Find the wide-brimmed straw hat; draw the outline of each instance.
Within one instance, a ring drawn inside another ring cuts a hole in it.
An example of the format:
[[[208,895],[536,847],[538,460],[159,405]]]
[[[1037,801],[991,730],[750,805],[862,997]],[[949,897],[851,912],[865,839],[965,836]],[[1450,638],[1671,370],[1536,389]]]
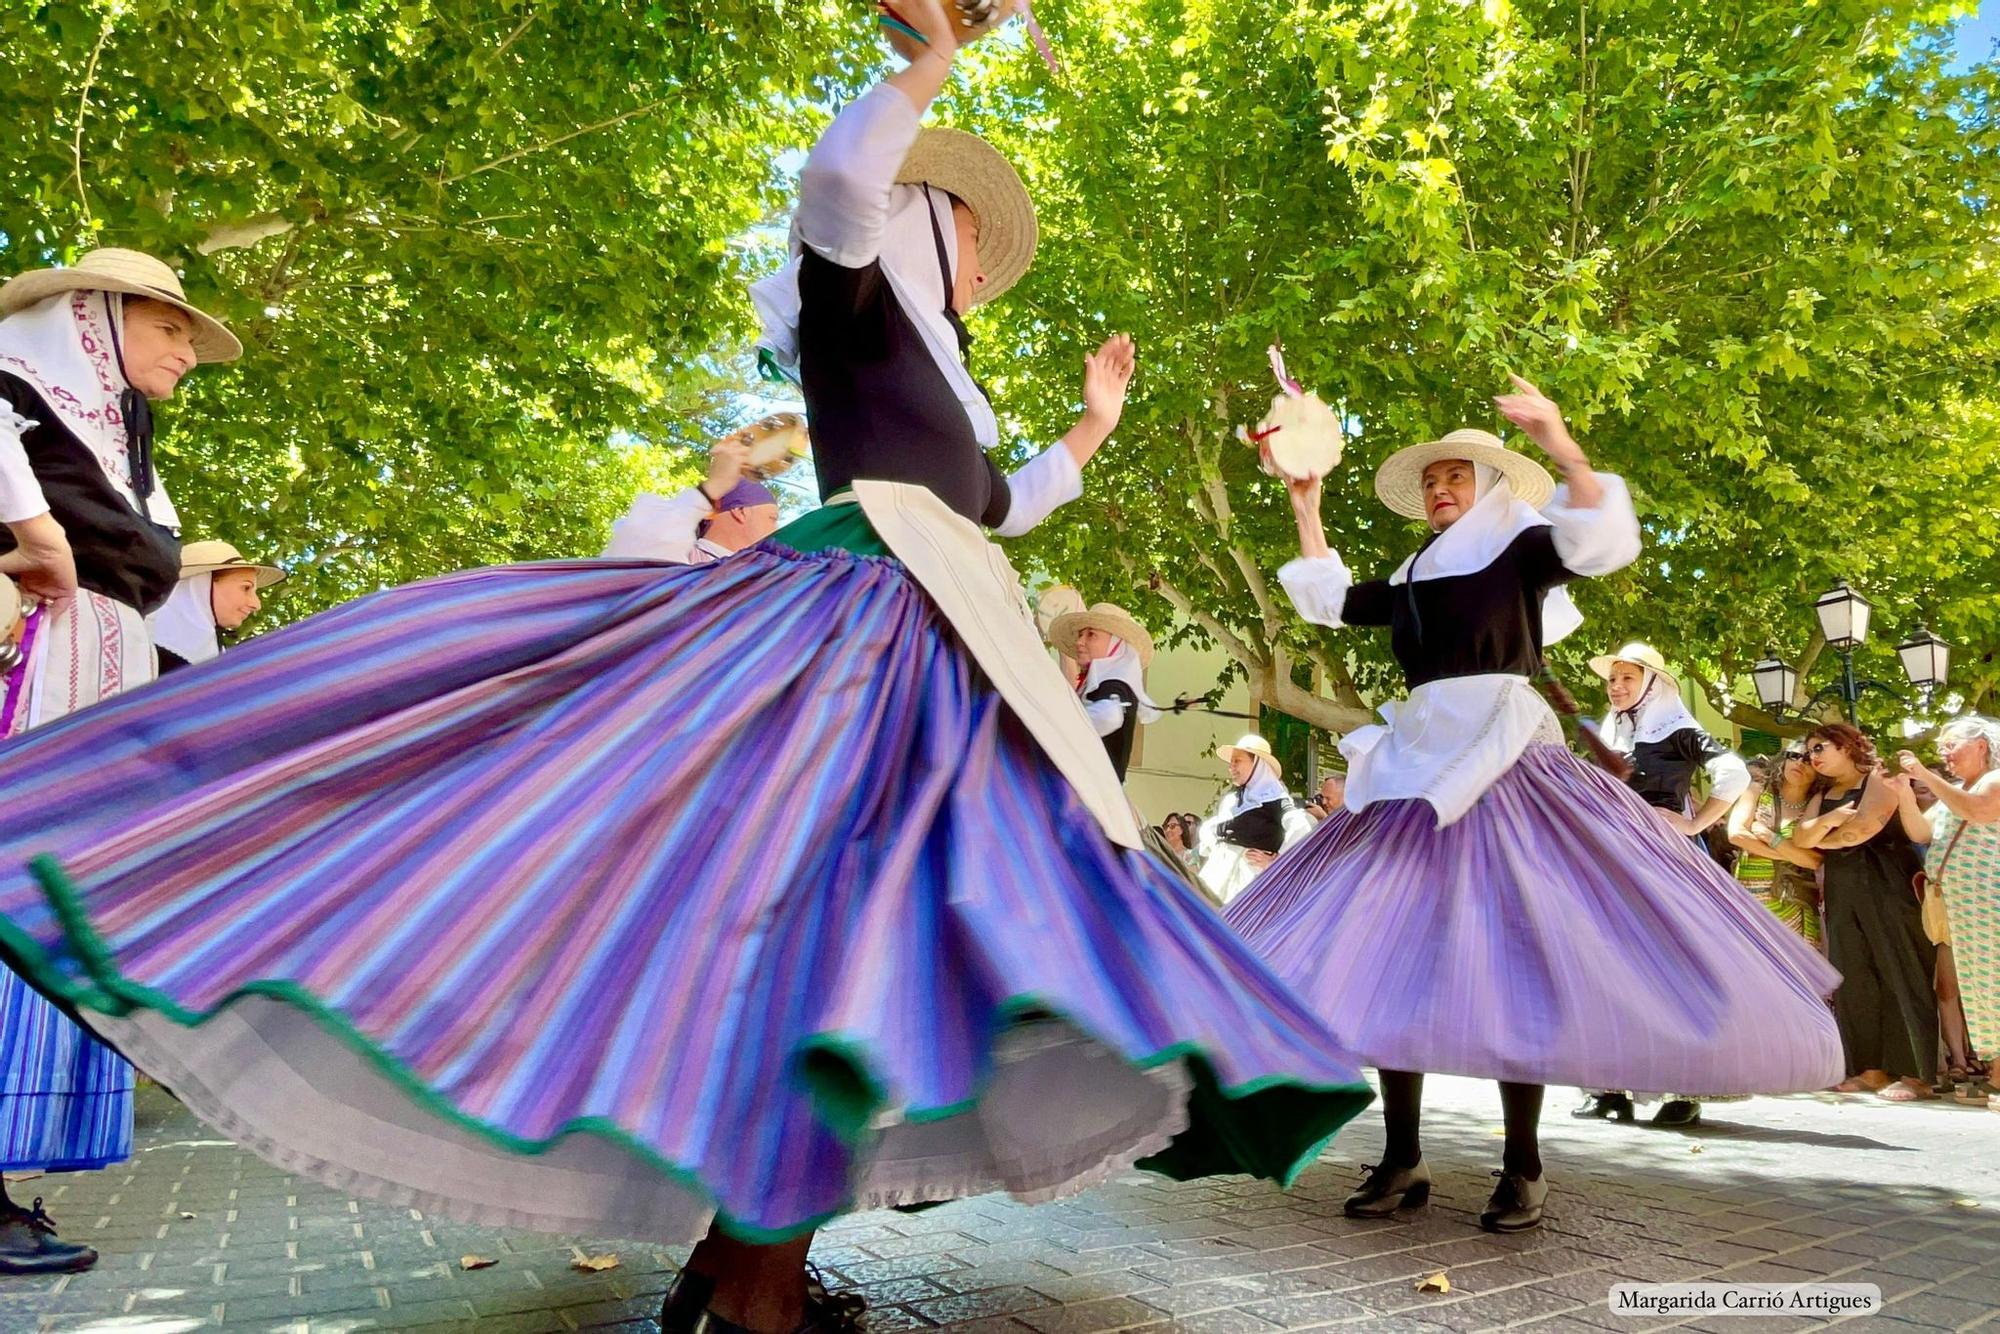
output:
[[[1533,459],[1507,448],[1494,434],[1477,428],[1460,428],[1439,439],[1406,447],[1390,455],[1377,470],[1375,487],[1379,498],[1394,512],[1413,519],[1428,520],[1428,513],[1422,492],[1422,476],[1426,468],[1438,461],[1460,459],[1493,467],[1506,479],[1513,494],[1537,510],[1553,497],[1555,484],[1548,471]]]
[[[75,265],[35,270],[15,276],[0,287],[0,316],[15,313],[54,295],[74,291],[100,291],[145,297],[171,305],[187,313],[194,322],[193,345],[197,360],[203,363],[227,362],[238,358],[244,349],[235,335],[219,320],[189,303],[179,278],[167,264],[142,252],[117,248],[99,248],[82,255]]]
[[[1216,755],[1226,763],[1232,761],[1235,754],[1241,752],[1268,763],[1276,775],[1283,776],[1282,764],[1274,755],[1268,742],[1258,734],[1248,734],[1239,739],[1234,745],[1224,745],[1217,748]]]
[[[1051,622],[1048,634],[1049,643],[1072,660],[1076,659],[1077,639],[1084,630],[1097,629],[1128,643],[1137,651],[1142,667],[1149,665],[1153,652],[1153,643],[1147,630],[1122,608],[1110,603],[1101,602],[1083,610],[1061,614]]]
[[[261,590],[275,585],[288,577],[285,571],[277,567],[248,561],[230,542],[219,540],[204,540],[184,545],[181,550],[181,568],[179,578],[185,579],[204,573],[214,573],[237,569],[248,569],[256,572],[256,587]]]
[[[1592,657],[1589,665],[1597,675],[1608,680],[1615,663],[1623,662],[1647,668],[1661,676],[1676,690],[1680,687],[1677,677],[1667,666],[1662,655],[1653,646],[1633,641],[1611,654]]]
[[[1015,168],[999,151],[978,136],[962,130],[934,126],[921,131],[897,176],[898,183],[931,185],[956,197],[970,209],[977,223],[978,262],[987,280],[973,295],[974,305],[992,300],[1016,283],[1028,270],[1036,249],[1038,227],[1032,201]]]

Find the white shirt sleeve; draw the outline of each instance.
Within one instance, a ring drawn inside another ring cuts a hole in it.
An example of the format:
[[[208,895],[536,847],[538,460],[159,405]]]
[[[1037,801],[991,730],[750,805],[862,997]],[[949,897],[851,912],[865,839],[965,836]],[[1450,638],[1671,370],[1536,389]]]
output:
[[[1083,700],[1085,711],[1100,737],[1114,734],[1122,727],[1126,710],[1124,705],[1117,699]]]
[[[1707,762],[1704,767],[1710,781],[1710,795],[1733,803],[1749,786],[1751,778],[1744,761],[1735,752],[1724,752]]]
[[[4,403],[0,403],[0,522],[15,523],[48,512],[49,507],[29,460],[21,437],[37,423],[16,413]]]
[[[921,117],[913,103],[897,88],[885,82],[845,108],[834,119],[810,153],[802,169],[795,221],[801,241],[825,258],[846,268],[862,268],[878,258],[895,185],[895,178],[916,139]]]
[[[692,564],[698,525],[711,514],[713,507],[697,486],[667,498],[646,492],[637,496],[625,515],[614,523],[611,538],[602,555],[609,558],[647,559],[682,564]]]
[[[993,531],[997,536],[1011,538],[1025,535],[1060,506],[1081,497],[1083,487],[1081,469],[1067,447],[1059,443],[1044,450],[1008,477],[1010,501],[1006,518]]]
[[[1309,622],[1331,628],[1341,628],[1341,617],[1347,594],[1353,582],[1349,571],[1336,553],[1323,557],[1298,557],[1279,569],[1279,580],[1301,616]]]
[[[1607,575],[1634,562],[1640,553],[1643,542],[1628,485],[1615,474],[1596,473],[1604,494],[1597,506],[1590,508],[1572,508],[1567,482],[1558,486],[1549,504],[1540,512],[1552,523],[1554,547],[1565,568],[1584,577]]]

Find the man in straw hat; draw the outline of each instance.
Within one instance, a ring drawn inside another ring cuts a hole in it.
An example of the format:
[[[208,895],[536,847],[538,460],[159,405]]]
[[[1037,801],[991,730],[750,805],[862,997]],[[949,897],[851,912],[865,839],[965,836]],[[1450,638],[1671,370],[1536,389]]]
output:
[[[1149,633],[1124,608],[1102,601],[1087,608],[1058,615],[1049,626],[1048,639],[1062,657],[1082,668],[1076,685],[1087,715],[1104,743],[1120,781],[1126,776],[1138,727],[1158,720],[1161,712],[1144,691],[1143,673],[1153,657],[1153,646]]]
[[[1228,919],[1349,1045],[1380,1070],[1388,1142],[1381,1162],[1345,1207],[1352,1216],[1382,1217],[1426,1202],[1431,1184],[1419,1137],[1425,1070],[1499,1080],[1506,1132],[1499,1183],[1479,1220],[1490,1231],[1539,1227],[1548,1193],[1537,1136],[1545,1086],[1683,1088],[1711,1094],[1813,1090],[1829,1084],[1841,1066],[1839,1039],[1823,1000],[1839,978],[1771,914],[1744,907],[1742,891],[1710,860],[1662,838],[1658,820],[1637,795],[1568,751],[1552,707],[1535,687],[1545,645],[1575,629],[1581,618],[1562,586],[1629,565],[1641,549],[1639,524],[1623,480],[1595,472],[1549,397],[1517,376],[1494,407],[1564,472],[1560,489],[1540,463],[1484,430],[1464,429],[1392,452],[1376,473],[1375,492],[1391,510],[1423,525],[1425,542],[1385,579],[1356,580],[1325,541],[1318,480],[1288,481],[1303,554],[1279,575],[1305,619],[1330,627],[1384,627],[1411,694],[1380,709],[1386,722],[1346,736],[1347,806],[1229,907]]]
[[[23,273],[0,286],[0,524],[0,568],[37,604],[22,630],[23,660],[6,678],[0,735],[11,736],[153,679],[156,663],[143,617],[165,602],[179,575],[178,518],[153,468],[151,401],[166,399],[195,365],[237,358],[242,347],[225,326],[188,301],[176,274],[160,260],[128,249],[86,252],[74,265]],[[132,1124],[132,1069],[8,972],[0,981],[0,1041],[14,1059],[0,1074],[0,1170],[70,1170],[102,1166],[128,1156]],[[75,1270],[94,1264],[95,1252],[58,1241],[43,1216],[18,1209],[0,1189],[0,1273]]]
[[[755,427],[719,439],[711,448],[705,479],[698,485],[669,498],[642,492],[615,525],[603,556],[610,558],[659,560],[677,564],[705,564],[727,557],[766,538],[778,527],[778,498],[769,488],[744,476]]]
[[[216,657],[221,650],[220,633],[237,631],[262,606],[261,594],[286,579],[286,572],[275,566],[248,562],[233,544],[219,540],[205,540],[183,546],[181,577],[165,605],[149,619],[162,675]]]
[[[1200,826],[1198,845],[1204,857],[1199,876],[1219,902],[1226,904],[1245,889],[1287,844],[1291,798],[1282,781],[1282,765],[1263,736],[1249,733],[1232,745],[1219,746],[1215,753],[1227,766],[1231,786],[1224,791],[1213,814]]]

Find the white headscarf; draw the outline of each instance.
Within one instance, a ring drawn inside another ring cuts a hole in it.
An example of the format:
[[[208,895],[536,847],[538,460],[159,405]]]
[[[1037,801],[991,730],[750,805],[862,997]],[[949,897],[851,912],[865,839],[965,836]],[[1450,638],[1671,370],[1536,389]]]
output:
[[[1143,683],[1143,668],[1137,651],[1122,639],[1112,636],[1114,651],[1089,663],[1078,693],[1087,697],[1106,680],[1116,680],[1124,683],[1133,691],[1138,702],[1140,724],[1152,724],[1162,715],[1158,707],[1149,697]]]
[[[926,347],[970,419],[979,445],[986,449],[998,444],[998,426],[992,407],[963,363],[956,330],[946,314],[951,288],[938,268],[937,245],[941,238],[952,273],[957,273],[957,234],[948,193],[925,185],[897,184],[892,189],[877,260],[898,302],[919,332]],[[795,222],[790,234],[788,263],[775,274],[751,286],[750,295],[762,325],[758,348],[782,371],[796,380],[799,352],[801,239]]]
[[[1254,761],[1253,775],[1240,791],[1237,807],[1238,812],[1246,811],[1275,800],[1288,799],[1290,795],[1270,762],[1260,757]]]
[[[53,415],[91,451],[109,479],[136,509],[161,525],[178,528],[178,516],[158,479],[146,504],[142,506],[133,488],[126,419],[120,398],[129,388],[119,351],[123,338],[123,299],[102,292],[78,291],[57,294],[0,319],[0,369],[30,384]]]
[[[166,602],[148,621],[157,647],[171,651],[190,664],[206,661],[217,656],[220,650],[217,624],[214,618],[212,599],[212,572],[205,571],[179,580]]]
[[[1601,734],[1612,747],[1628,755],[1637,743],[1657,741],[1687,728],[1704,729],[1685,704],[1675,683],[1647,667],[1638,698],[1630,709],[1609,711],[1604,720]]]
[[[1502,473],[1487,465],[1475,465],[1476,481],[1475,504],[1402,565],[1390,577],[1391,584],[1471,574],[1489,567],[1525,530],[1551,525],[1546,517],[1513,494]],[[1542,608],[1543,645],[1557,643],[1580,627],[1584,619],[1564,587],[1556,586],[1545,592]]]

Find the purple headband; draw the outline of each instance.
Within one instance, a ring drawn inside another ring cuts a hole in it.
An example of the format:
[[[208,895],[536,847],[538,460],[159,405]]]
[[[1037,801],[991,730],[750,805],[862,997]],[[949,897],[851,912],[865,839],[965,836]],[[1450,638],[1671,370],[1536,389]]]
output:
[[[777,506],[777,498],[768,488],[753,480],[741,480],[729,490],[716,506],[718,513],[766,505]]]

